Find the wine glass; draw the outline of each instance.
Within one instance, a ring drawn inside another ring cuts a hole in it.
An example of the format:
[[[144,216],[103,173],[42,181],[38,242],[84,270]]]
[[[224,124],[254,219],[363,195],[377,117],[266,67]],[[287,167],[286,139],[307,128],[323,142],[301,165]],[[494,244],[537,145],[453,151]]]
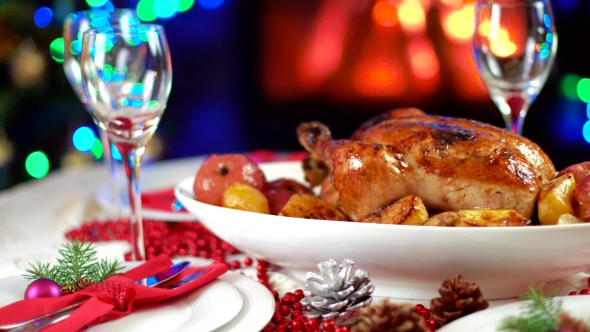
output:
[[[109,26],[113,24],[120,25],[138,25],[140,22],[135,10],[125,8],[121,8],[111,12],[103,10],[90,10],[77,12],[68,14],[64,21],[63,30],[63,34],[65,49],[63,67],[69,82],[82,104],[87,105],[86,98],[82,86],[80,63],[82,48],[82,40],[83,32],[94,27],[98,27]],[[111,156],[111,144],[105,131],[98,127],[98,132],[103,148],[103,160],[105,164],[109,169],[110,179],[110,197],[113,202],[117,212],[120,212],[120,198],[118,165],[116,160]]]
[[[139,181],[139,172],[141,157],[147,144],[156,130],[166,106],[172,84],[172,68],[169,49],[164,29],[161,25],[149,24],[133,25],[115,25],[87,30],[83,35],[81,63],[82,85],[85,93],[88,108],[98,126],[106,132],[109,138],[121,152],[127,177],[129,205],[131,209],[131,219],[130,230],[133,247],[131,260],[145,260],[145,254]]]
[[[476,4],[474,31],[472,45],[479,73],[493,100],[501,112],[507,128],[521,135],[523,124],[529,108],[545,84],[553,64],[557,49],[558,40],[550,0],[485,0]]]

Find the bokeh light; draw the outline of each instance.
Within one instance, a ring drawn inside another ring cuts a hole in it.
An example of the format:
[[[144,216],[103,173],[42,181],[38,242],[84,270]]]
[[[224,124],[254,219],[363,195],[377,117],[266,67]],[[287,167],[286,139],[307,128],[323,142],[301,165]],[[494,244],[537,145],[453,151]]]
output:
[[[140,19],[147,22],[153,21],[157,19],[157,15],[154,11],[154,0],[140,0],[137,6],[136,11],[137,14]]]
[[[84,152],[88,151],[92,149],[96,138],[93,130],[88,127],[80,127],[74,132],[73,137],[73,144],[76,149],[80,151]]]
[[[47,7],[42,7],[38,9],[37,9],[34,14],[34,18],[35,24],[39,27],[43,28],[48,26],[51,22],[53,19],[53,13],[51,9]]]
[[[101,141],[97,138],[95,138],[91,149],[90,150],[91,154],[97,159],[100,159],[103,155],[103,146]]]
[[[60,63],[64,61],[64,39],[60,37],[61,38],[57,38],[51,42],[50,47],[50,52],[51,56],[56,62],[60,62]]]
[[[35,151],[28,156],[25,161],[25,168],[28,174],[33,177],[39,179],[44,177],[48,174],[49,170],[49,161],[47,157],[43,152],[39,151]]]
[[[470,41],[473,33],[473,29],[472,28],[474,24],[475,8],[476,7],[472,4],[466,5],[459,9],[451,12],[444,21],[443,27],[446,34],[452,39],[462,42],[466,42]]]
[[[108,0],[86,0],[87,4],[91,7],[98,7],[102,6],[106,4]]]
[[[374,6],[372,11],[372,15],[375,22],[380,25],[384,27],[391,27],[399,22],[398,11],[396,7],[392,2],[388,1],[378,1]]]
[[[207,9],[214,9],[220,7],[224,2],[224,0],[198,0],[199,5],[204,8]]]
[[[157,17],[165,19],[171,18],[178,13],[178,0],[153,0],[153,10]]]
[[[178,0],[178,12],[185,12],[189,10],[194,6],[195,0]]]
[[[561,80],[561,84],[560,85],[562,94],[567,98],[572,100],[578,98],[577,89],[578,82],[580,81],[581,77],[577,75],[573,74],[569,74],[564,76]]]
[[[424,30],[426,26],[426,15],[424,9],[422,5],[419,1],[415,0],[404,0],[399,7],[399,15],[400,21],[403,27],[407,30],[411,32],[420,32]]]
[[[114,144],[111,144],[111,157],[116,160],[121,161],[122,159],[122,157],[120,153]]]
[[[590,145],[590,121],[588,121],[584,124],[583,129],[583,136],[587,143],[588,142]]]
[[[579,99],[585,103],[589,103],[590,101],[590,79],[586,78],[582,78],[577,84],[577,92]]]

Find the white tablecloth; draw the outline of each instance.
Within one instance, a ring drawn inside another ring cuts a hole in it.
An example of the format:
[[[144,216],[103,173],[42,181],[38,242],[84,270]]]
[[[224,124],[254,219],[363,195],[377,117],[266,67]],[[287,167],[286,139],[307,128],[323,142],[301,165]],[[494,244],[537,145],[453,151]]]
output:
[[[30,181],[0,192],[0,278],[23,274],[31,262],[40,261],[54,264],[58,254],[57,250],[66,240],[64,235],[67,231],[93,219],[108,218],[112,212],[105,209],[97,193],[103,192],[107,183],[107,170],[101,163],[83,169],[54,171],[43,179]],[[195,174],[202,158],[196,157],[155,163],[143,165],[141,179],[145,189],[155,189],[173,185],[190,176]],[[284,270],[269,274],[270,280],[280,293],[304,287],[304,283],[299,274]],[[556,289],[562,293],[575,289],[588,288],[587,280],[589,273],[580,273],[568,278],[550,283],[546,287],[548,291]],[[124,253],[130,250],[130,245],[122,241],[112,241],[96,243],[99,257],[119,257],[122,261]],[[493,306],[517,300],[491,301]],[[255,271],[249,269],[242,272],[255,278]],[[192,257],[190,260],[203,263],[204,260]],[[411,301],[415,303],[425,303],[422,301]],[[406,299],[394,299],[399,302]]]

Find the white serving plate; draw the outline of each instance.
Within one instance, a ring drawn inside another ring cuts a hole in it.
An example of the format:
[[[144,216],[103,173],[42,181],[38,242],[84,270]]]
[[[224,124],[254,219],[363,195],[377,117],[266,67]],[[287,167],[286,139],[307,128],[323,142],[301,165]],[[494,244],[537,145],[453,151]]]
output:
[[[175,189],[176,198],[207,227],[218,236],[242,251],[257,258],[263,258],[274,264],[295,270],[317,272],[317,264],[322,261],[333,259],[340,262],[347,257],[355,262],[354,269],[362,269],[369,272],[377,296],[412,299],[429,299],[438,296],[438,289],[445,278],[451,278],[461,273],[465,280],[479,284],[486,299],[490,300],[515,297],[527,293],[529,284],[540,286],[545,282],[568,276],[590,268],[590,223],[573,225],[554,226],[458,228],[373,224],[280,217],[223,208],[199,202],[194,199],[192,186],[194,179],[190,177],[180,182]],[[303,174],[300,162],[277,162],[260,164],[269,181],[283,177],[303,181]]]
[[[469,315],[459,319],[449,324],[438,330],[438,332],[471,332],[475,331],[482,332],[498,332],[504,320],[509,317],[517,317],[528,313],[528,302],[522,301],[521,302],[513,303],[483,310]],[[555,297],[556,301],[562,302],[562,310],[566,311],[573,317],[588,322],[590,318],[590,296],[567,296],[563,297]]]

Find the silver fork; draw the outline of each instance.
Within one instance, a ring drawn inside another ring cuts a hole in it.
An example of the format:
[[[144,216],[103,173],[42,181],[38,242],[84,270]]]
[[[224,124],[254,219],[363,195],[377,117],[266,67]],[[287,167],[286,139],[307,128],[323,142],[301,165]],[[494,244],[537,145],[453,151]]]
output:
[[[49,325],[57,323],[69,317],[76,308],[87,301],[81,301],[81,303],[76,303],[76,306],[71,305],[71,306],[64,308],[60,310],[60,314],[52,313],[51,317],[46,318],[38,319],[11,329],[0,329],[0,331],[17,332],[31,332],[36,331],[40,329]],[[179,281],[169,285],[166,289],[174,289],[191,282],[197,279],[212,269],[210,268],[199,268],[192,273],[186,276]]]
[[[212,268],[200,268],[198,269],[192,273],[184,277],[184,278],[177,282],[172,284],[167,287],[169,289],[174,289],[195,280],[209,271]]]

